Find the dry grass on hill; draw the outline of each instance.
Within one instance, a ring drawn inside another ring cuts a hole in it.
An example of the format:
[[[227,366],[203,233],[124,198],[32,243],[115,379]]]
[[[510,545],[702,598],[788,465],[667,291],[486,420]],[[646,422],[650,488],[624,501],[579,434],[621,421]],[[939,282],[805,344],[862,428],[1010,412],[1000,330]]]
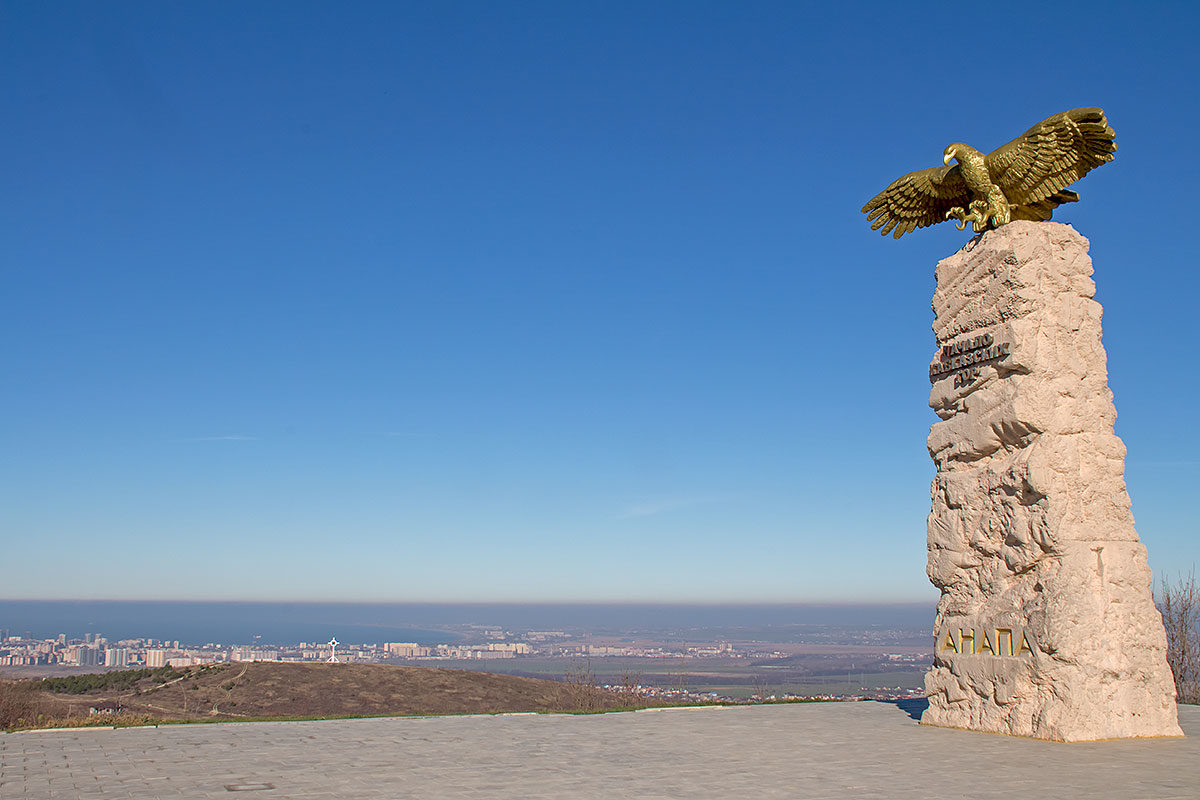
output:
[[[162,684],[148,678],[120,690],[95,689],[78,695],[45,691],[36,680],[0,684],[0,727],[8,728],[98,721],[88,710],[99,705],[120,706],[119,716],[139,721],[169,721],[289,717],[311,717],[607,710],[641,704],[637,699],[575,683],[437,668],[360,664],[309,664],[258,662],[183,669],[181,676]]]

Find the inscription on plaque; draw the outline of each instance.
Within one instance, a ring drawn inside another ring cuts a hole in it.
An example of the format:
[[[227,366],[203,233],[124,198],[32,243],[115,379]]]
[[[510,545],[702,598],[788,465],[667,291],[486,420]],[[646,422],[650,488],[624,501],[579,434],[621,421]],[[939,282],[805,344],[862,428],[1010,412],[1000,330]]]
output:
[[[1009,343],[996,343],[992,334],[988,333],[955,341],[943,346],[937,361],[930,365],[929,370],[930,383],[934,383],[949,373],[954,373],[954,387],[958,388],[969,384],[980,377],[982,366],[1002,359],[1010,355],[1011,347]]]

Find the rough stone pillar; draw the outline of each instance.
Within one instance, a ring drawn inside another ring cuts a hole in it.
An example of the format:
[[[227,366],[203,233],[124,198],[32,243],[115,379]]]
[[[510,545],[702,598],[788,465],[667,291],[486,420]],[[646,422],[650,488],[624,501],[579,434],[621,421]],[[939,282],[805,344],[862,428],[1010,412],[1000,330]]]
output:
[[[1066,224],[1018,221],[982,235],[937,265],[933,326],[939,349],[930,367],[930,405],[941,419],[932,426],[927,445],[937,468],[928,523],[928,576],[942,592],[936,619],[934,664],[924,679],[930,703],[922,723],[1066,741],[1181,735],[1161,616],[1153,604],[1146,552],[1136,533],[1124,479],[1125,446],[1114,433],[1115,413],[1101,338],[1101,307],[1095,300],[1087,241]]]

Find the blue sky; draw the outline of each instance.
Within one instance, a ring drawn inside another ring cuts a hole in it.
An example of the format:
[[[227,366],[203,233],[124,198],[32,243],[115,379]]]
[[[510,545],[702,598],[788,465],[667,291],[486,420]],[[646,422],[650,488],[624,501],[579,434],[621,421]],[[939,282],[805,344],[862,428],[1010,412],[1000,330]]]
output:
[[[1156,574],[1184,572],[1198,560],[1195,275],[1196,8],[1190,4],[1008,6],[1002,15],[960,4],[648,3],[196,3],[44,4],[0,3],[3,313],[5,388],[0,395],[0,597],[414,601],[912,601],[936,597],[923,572],[931,463],[925,448],[933,266],[969,238],[947,224],[893,241],[871,232],[858,208],[900,173],[937,164],[952,140],[990,151],[1046,116],[1071,107],[1102,105],[1118,135],[1118,158],[1076,186],[1084,200],[1055,216],[1090,238],[1134,512]]]

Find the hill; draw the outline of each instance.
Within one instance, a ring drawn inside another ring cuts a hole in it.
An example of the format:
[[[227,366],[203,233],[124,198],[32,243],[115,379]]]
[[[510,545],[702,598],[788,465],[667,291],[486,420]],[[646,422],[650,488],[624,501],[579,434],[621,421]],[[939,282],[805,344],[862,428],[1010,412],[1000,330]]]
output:
[[[362,664],[330,664],[254,662],[185,668],[180,670],[142,670],[6,683],[0,687],[0,727],[75,723],[118,715],[127,719],[174,721],[224,719],[529,712],[606,710],[638,704],[636,698],[578,683],[427,667]]]

